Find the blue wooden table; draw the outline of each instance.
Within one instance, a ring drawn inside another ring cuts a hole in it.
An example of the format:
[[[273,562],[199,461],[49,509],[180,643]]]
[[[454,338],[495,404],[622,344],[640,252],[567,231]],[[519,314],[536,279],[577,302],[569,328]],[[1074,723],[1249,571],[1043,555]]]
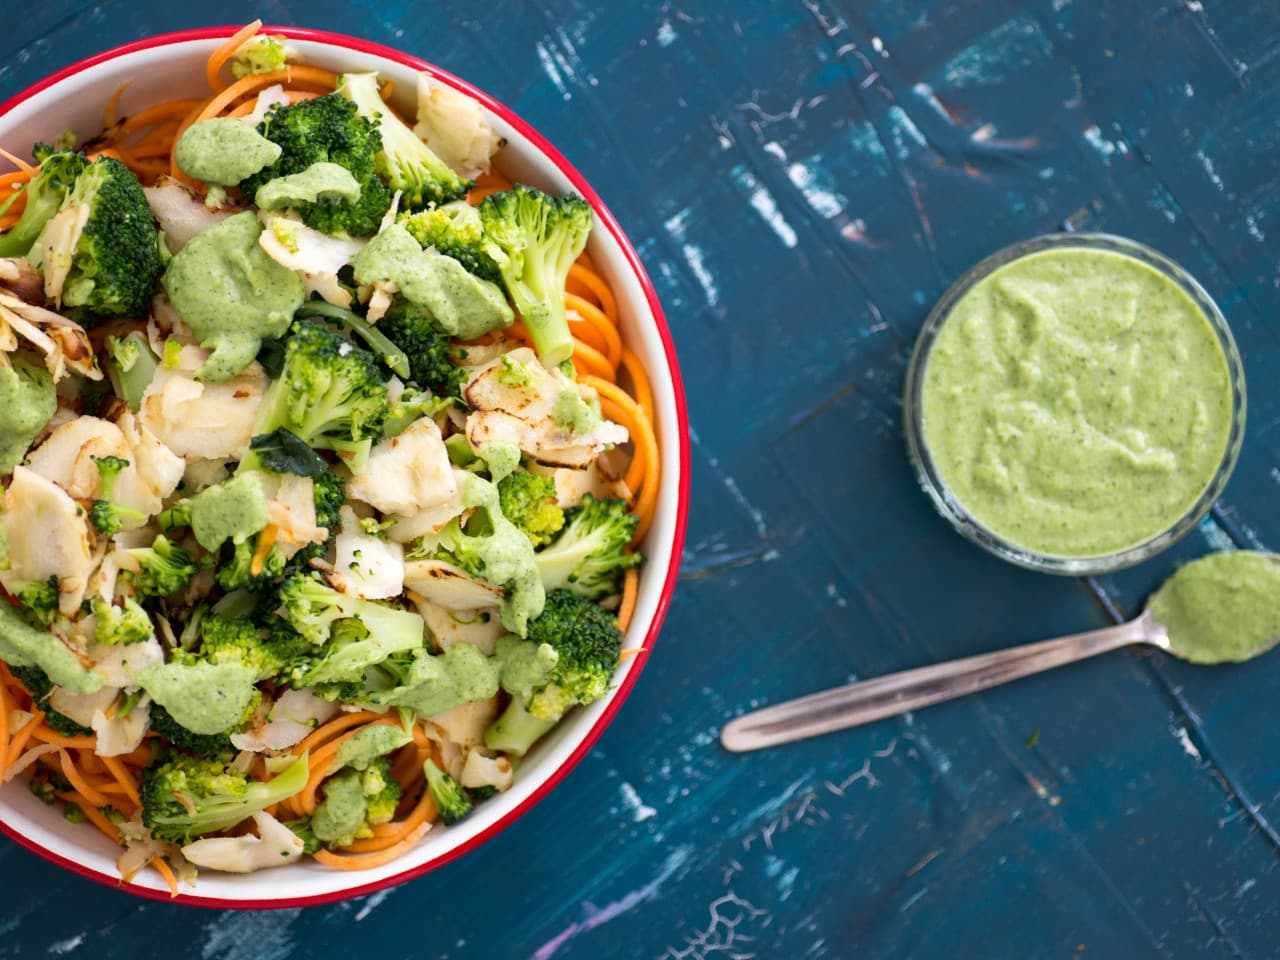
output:
[[[682,578],[665,631],[630,701],[589,758],[522,822],[456,864],[395,890],[337,906],[270,913],[214,913],[141,901],[64,873],[1,841],[0,957],[176,958],[753,958],[1263,958],[1280,956],[1280,768],[1275,737],[1280,654],[1242,668],[1194,669],[1156,655],[1118,653],[901,719],[765,753],[731,757],[717,746],[718,727],[743,710],[847,680],[1106,623],[1131,613],[1179,560],[1232,545],[1280,547],[1280,343],[1280,9],[1273,0],[947,0],[463,3],[456,0],[226,0],[213,6],[144,0],[47,0],[8,14],[0,42],[0,99],[85,54],[153,32],[254,18],[339,30],[403,48],[456,72],[510,104],[551,138],[597,187],[637,244],[665,302],[689,388],[695,481]],[[961,270],[1003,244],[1065,225],[1121,233],[1156,246],[1193,271],[1225,309],[1245,357],[1251,403],[1245,451],[1223,501],[1201,528],[1168,554],[1125,573],[1083,582],[1018,571],[958,539],[916,488],[903,451],[899,398],[905,361],[929,305]]]

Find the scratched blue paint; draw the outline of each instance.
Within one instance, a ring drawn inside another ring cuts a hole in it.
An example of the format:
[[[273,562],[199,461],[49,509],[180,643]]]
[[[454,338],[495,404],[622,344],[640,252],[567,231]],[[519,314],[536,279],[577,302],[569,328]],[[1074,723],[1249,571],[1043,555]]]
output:
[[[521,111],[585,172],[634,238],[662,296],[684,361],[693,430],[693,503],[681,583],[662,640],[624,712],[580,768],[522,823],[462,861],[398,890],[331,907],[244,916],[169,909],[85,883],[0,842],[6,909],[0,913],[0,959],[35,956],[305,960],[347,954],[382,957],[643,958],[1265,958],[1274,956],[1280,894],[1280,769],[1271,735],[1280,656],[1246,667],[1198,669],[1152,655],[1119,653],[905,718],[760,756],[728,757],[716,745],[717,728],[737,712],[827,685],[1128,617],[1176,563],[1224,545],[1280,546],[1280,393],[1280,308],[1274,238],[1280,234],[1280,11],[1271,0],[895,0],[714,3],[461,2],[229,0],[212,13],[154,0],[73,1],[26,6],[0,42],[0,96],[109,44],[206,21],[264,19],[332,28],[404,48],[457,72]],[[1191,269],[1225,308],[1240,342],[1251,386],[1248,440],[1236,475],[1212,517],[1167,555],[1132,570],[1082,583],[1016,571],[958,540],[916,489],[902,450],[899,397],[905,361],[928,306],[962,269],[1003,244],[1064,225],[1121,232],[1159,247]]]

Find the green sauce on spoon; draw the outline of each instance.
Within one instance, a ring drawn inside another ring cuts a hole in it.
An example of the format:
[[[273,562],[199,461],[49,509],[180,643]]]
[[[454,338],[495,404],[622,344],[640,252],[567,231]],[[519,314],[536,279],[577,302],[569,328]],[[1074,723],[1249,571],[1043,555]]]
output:
[[[1147,609],[1168,631],[1172,653],[1193,663],[1208,664],[1245,661],[1271,649],[1280,639],[1280,563],[1271,555],[1247,550],[1211,554],[1180,567],[1150,598]]]

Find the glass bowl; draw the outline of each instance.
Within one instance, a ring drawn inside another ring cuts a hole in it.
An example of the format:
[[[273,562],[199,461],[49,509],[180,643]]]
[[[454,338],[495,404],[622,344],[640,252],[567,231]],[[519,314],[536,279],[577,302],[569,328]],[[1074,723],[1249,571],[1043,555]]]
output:
[[[921,486],[939,513],[962,535],[997,556],[1025,568],[1062,575],[1093,575],[1130,566],[1156,555],[1182,537],[1201,520],[1221,494],[1238,459],[1244,433],[1246,406],[1245,381],[1241,357],[1223,314],[1202,286],[1184,269],[1152,248],[1126,238],[1100,233],[1060,233],[1036,237],[1004,247],[969,269],[945,291],[926,319],[908,364],[904,392],[905,432],[909,456]],[[976,519],[943,480],[927,443],[923,414],[923,382],[931,350],[955,306],[974,286],[1000,268],[1022,257],[1056,248],[1081,248],[1112,252],[1132,257],[1176,283],[1201,310],[1218,340],[1226,360],[1231,398],[1231,419],[1223,456],[1209,482],[1188,510],[1166,528],[1140,542],[1112,552],[1088,556],[1055,555],[1025,548],[993,532]]]

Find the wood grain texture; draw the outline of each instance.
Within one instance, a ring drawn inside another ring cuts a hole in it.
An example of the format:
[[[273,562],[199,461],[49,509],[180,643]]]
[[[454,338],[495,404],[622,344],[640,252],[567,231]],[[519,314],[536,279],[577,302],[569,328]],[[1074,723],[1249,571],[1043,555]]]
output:
[[[0,97],[79,57],[150,32],[253,18],[334,29],[401,47],[456,72],[514,107],[558,145],[600,191],[639,248],[664,300],[684,365],[694,438],[693,500],[682,582],[664,633],[631,700],[590,757],[524,821],[464,860],[399,889],[340,906],[259,914],[215,914],[145,903],[77,879],[1,842],[0,957],[305,959],[325,957],[662,958],[1250,958],[1275,957],[1280,897],[1280,766],[1273,747],[1280,655],[1240,668],[1195,669],[1155,655],[1114,654],[912,716],[763,754],[728,756],[716,744],[718,726],[741,711],[850,679],[1094,626],[1131,613],[1178,561],[1228,544],[1280,548],[1280,392],[1280,271],[1280,10],[1272,0],[934,0],[619,3],[297,2],[228,0],[212,10],[150,0],[29,4],[0,37]],[[1122,233],[1160,248],[1195,273],[1225,309],[1245,357],[1251,402],[1245,451],[1223,501],[1198,531],[1165,556],[1123,573],[1084,583],[1015,570],[959,540],[916,488],[903,451],[899,400],[904,364],[929,305],[961,270],[1001,245],[1065,225]]]

